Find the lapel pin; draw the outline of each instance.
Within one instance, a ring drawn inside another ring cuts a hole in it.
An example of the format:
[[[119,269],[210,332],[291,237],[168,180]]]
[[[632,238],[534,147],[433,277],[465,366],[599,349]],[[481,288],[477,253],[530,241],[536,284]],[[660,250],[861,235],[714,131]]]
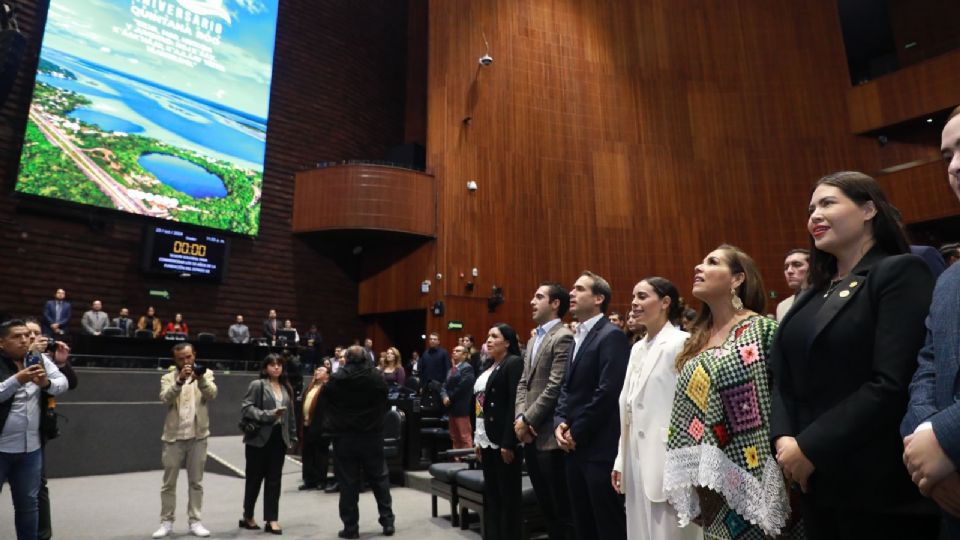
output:
[[[848,290],[844,290],[840,292],[839,295],[841,298],[845,298],[850,295],[850,291]]]

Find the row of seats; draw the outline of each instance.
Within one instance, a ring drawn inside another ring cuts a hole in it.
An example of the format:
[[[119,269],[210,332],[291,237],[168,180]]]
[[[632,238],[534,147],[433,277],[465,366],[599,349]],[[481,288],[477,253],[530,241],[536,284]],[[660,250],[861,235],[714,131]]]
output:
[[[475,468],[475,460],[466,461],[473,455],[473,449],[444,452],[443,458],[459,457],[465,461],[433,463],[429,468],[431,496],[431,515],[438,518],[438,497],[447,500],[450,505],[450,520],[452,526],[458,526],[463,530],[468,530],[470,522],[470,512],[477,514],[479,518],[481,537],[485,536],[483,515],[484,499],[484,487],[483,472]],[[546,530],[543,521],[532,485],[528,476],[524,473],[521,486],[522,492],[521,527],[520,536],[521,540],[528,540],[535,533]]]

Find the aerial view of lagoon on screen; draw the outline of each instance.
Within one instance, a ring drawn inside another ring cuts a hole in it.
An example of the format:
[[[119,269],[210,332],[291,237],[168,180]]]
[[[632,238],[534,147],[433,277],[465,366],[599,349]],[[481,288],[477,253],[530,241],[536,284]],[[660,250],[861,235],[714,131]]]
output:
[[[258,231],[276,18],[277,0],[52,0],[22,152],[16,191],[251,235]]]

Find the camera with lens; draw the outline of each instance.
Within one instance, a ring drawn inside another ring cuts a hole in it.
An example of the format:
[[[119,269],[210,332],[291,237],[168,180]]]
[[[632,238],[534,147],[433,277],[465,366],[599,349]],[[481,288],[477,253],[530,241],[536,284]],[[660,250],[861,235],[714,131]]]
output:
[[[51,355],[57,352],[57,348],[58,348],[56,339],[52,337],[48,337],[46,342],[46,346],[44,352]]]
[[[194,364],[193,367],[193,372],[197,378],[204,376],[207,370],[207,367],[200,365]]]

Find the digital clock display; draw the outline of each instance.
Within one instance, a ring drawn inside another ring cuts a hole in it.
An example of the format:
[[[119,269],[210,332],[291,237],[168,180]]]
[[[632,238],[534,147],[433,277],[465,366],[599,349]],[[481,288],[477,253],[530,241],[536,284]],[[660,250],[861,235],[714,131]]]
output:
[[[167,226],[149,226],[145,234],[144,251],[144,270],[153,273],[172,274],[187,277],[196,277],[221,280],[226,257],[227,243],[225,238],[207,233],[197,233]]]

